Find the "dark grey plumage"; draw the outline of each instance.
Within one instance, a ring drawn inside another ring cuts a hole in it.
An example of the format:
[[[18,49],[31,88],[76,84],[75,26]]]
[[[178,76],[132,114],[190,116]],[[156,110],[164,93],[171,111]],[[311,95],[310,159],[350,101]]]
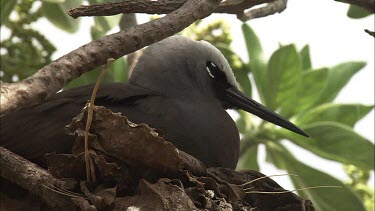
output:
[[[215,47],[204,41],[197,42],[181,36],[173,36],[151,46],[145,50],[143,55],[139,60],[128,83],[119,83],[103,84],[100,88],[96,101],[96,105],[102,105],[116,112],[121,112],[130,120],[136,123],[146,123],[152,127],[162,130],[166,139],[171,142],[178,148],[196,157],[208,166],[217,166],[235,168],[238,160],[239,152],[239,136],[237,128],[234,122],[224,109],[238,107],[254,114],[268,121],[272,122],[302,135],[306,135],[294,125],[277,114],[248,98],[238,91],[234,75],[226,59]],[[43,164],[43,154],[50,152],[62,153],[70,151],[75,137],[65,135],[64,126],[70,123],[71,119],[79,113],[89,98],[93,86],[85,86],[58,93],[40,105],[22,109],[1,118],[1,145],[39,164]]]

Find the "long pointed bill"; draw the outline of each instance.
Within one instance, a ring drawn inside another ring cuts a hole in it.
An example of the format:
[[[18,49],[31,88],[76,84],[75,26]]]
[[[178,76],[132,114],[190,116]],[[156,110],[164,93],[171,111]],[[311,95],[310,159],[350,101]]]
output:
[[[238,90],[238,89],[232,87],[225,90],[226,100],[227,98],[228,102],[237,107],[241,109],[251,113],[267,121],[289,130],[296,133],[307,137],[310,137],[295,125],[283,117],[266,107],[251,99]]]

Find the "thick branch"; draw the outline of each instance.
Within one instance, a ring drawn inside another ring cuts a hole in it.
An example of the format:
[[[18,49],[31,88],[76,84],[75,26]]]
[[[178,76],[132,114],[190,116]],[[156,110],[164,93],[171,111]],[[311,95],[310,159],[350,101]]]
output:
[[[244,13],[245,10],[249,9],[254,6],[266,3],[272,2],[274,0],[246,0],[240,1],[234,0],[232,1],[226,1],[220,4],[220,6],[213,12],[217,13],[221,13],[238,14]]]
[[[77,8],[69,9],[68,14],[74,18],[85,16],[108,16],[115,15],[123,13],[127,14],[128,13],[135,13],[158,14],[167,14],[181,7],[188,0],[178,0],[174,1],[166,0],[153,1],[147,0],[139,0],[135,1],[129,0],[123,0],[125,1],[113,2],[106,2],[101,4],[89,5],[83,5]]]
[[[182,30],[197,20],[210,15],[220,2],[220,0],[190,0],[177,10],[163,17],[138,26],[129,28],[120,32],[106,36],[101,39],[93,41],[63,56],[40,70],[32,76],[18,83],[11,84],[1,83],[1,114],[3,115],[15,109],[40,103],[62,88],[73,79],[94,68],[105,63],[108,58],[118,58],[132,52],[173,35]]]
[[[125,14],[132,13],[160,14],[166,14],[179,8],[187,1],[185,0],[180,0],[174,1],[162,0],[156,1],[144,0],[132,1],[127,0],[119,2],[107,2],[102,4],[90,5],[83,5],[80,7],[72,9],[68,11],[69,15],[75,18],[83,16],[107,16],[125,13]],[[263,3],[272,2],[272,0],[234,0],[230,1],[225,1],[216,8],[214,12],[218,13],[239,14],[244,12],[244,10],[248,9],[256,5],[263,4]]]
[[[74,210],[74,205],[69,197],[56,192],[46,187],[51,187],[51,184],[62,184],[63,182],[54,178],[45,170],[25,159],[17,155],[2,147],[0,147],[1,177],[6,179],[18,185],[39,197],[42,201],[46,203],[49,207],[54,208],[59,208],[63,207],[69,210]]]
[[[237,18],[244,22],[245,22],[252,19],[264,17],[270,15],[277,13],[280,13],[286,9],[287,3],[288,0],[276,0],[273,2],[269,3],[265,6],[260,8],[251,10],[245,13],[239,14],[238,14]]]

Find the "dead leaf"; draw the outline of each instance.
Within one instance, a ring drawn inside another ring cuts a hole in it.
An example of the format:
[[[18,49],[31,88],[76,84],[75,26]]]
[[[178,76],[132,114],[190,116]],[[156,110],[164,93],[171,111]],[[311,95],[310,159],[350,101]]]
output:
[[[189,197],[184,191],[181,187],[174,185],[170,179],[162,178],[154,184],[152,184],[142,179],[139,182],[137,194],[134,196],[118,198],[116,200],[114,210],[125,210],[131,206],[140,208],[140,210],[145,211],[161,211],[180,210],[182,211],[199,210],[194,204]]]
[[[77,198],[72,199],[73,203],[78,206],[79,209],[83,211],[95,211],[98,210],[94,207],[96,206],[90,205],[90,203],[88,201],[81,197]]]
[[[199,175],[205,174],[205,167],[201,162],[190,155],[179,150],[170,142],[166,141],[159,136],[157,132],[145,124],[136,124],[131,122],[119,113],[114,113],[103,107],[95,105],[94,110],[93,120],[90,131],[91,133],[96,135],[98,144],[95,144],[106,153],[117,158],[131,166],[143,166],[165,174],[176,174],[181,170],[187,170]],[[66,127],[66,131],[70,134],[77,134],[81,136],[84,134],[86,114],[81,114],[74,118],[71,124]],[[87,112],[85,109],[83,112]]]
[[[143,211],[148,210],[249,210],[274,211],[301,210],[303,205],[306,211],[315,210],[309,200],[303,200],[294,193],[274,194],[245,194],[244,187],[259,191],[283,191],[284,189],[270,178],[264,178],[243,186],[246,182],[265,176],[257,171],[236,171],[224,168],[212,168],[206,169],[202,163],[190,155],[178,149],[171,143],[160,137],[156,131],[145,124],[135,124],[130,122],[123,116],[118,113],[114,113],[103,107],[95,107],[89,140],[90,156],[94,162],[98,180],[96,184],[81,183],[81,188],[88,200],[81,198],[75,199],[75,204],[84,210],[96,209],[103,210],[125,210],[131,206],[139,208]],[[72,155],[64,155],[48,154],[47,159],[51,173],[59,178],[68,177],[84,180],[85,176],[83,153],[83,137],[85,126],[85,109],[81,114],[74,118],[71,124],[66,127],[68,133],[78,135]]]
[[[56,178],[74,178],[79,180],[83,180],[86,178],[85,167],[84,159],[82,155],[74,156],[76,155],[68,154],[62,154],[50,153],[45,155],[49,172]]]

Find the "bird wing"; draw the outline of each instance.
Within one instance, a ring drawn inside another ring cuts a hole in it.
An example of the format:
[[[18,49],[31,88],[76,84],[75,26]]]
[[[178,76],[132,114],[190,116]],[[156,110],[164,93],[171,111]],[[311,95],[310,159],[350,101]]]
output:
[[[58,93],[54,95],[46,101],[41,104],[21,109],[11,113],[5,116],[1,117],[1,135],[0,144],[14,152],[31,160],[38,163],[44,160],[43,155],[50,152],[66,153],[70,151],[74,141],[74,137],[65,134],[64,127],[71,122],[72,118],[79,114],[82,109],[90,98],[93,89],[93,85],[87,85]],[[100,105],[107,106],[111,109],[125,105],[130,105],[141,99],[151,95],[157,95],[157,93],[147,89],[127,83],[111,83],[101,85],[96,98],[95,105]]]

